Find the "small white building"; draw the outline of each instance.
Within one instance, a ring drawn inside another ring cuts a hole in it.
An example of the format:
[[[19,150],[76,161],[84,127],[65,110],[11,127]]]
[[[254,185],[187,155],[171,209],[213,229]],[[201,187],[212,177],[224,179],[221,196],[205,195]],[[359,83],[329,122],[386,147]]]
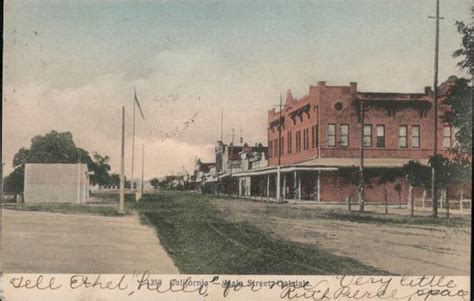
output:
[[[81,163],[63,163],[47,164],[27,163],[25,165],[24,188],[24,203],[66,203],[85,204],[89,198],[89,177],[91,173],[88,170],[87,164]]]

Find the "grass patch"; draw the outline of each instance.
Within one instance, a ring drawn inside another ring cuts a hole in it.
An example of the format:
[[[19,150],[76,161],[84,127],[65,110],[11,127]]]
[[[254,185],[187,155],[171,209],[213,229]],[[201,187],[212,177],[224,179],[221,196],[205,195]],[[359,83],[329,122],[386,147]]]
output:
[[[3,204],[3,208],[7,209],[25,211],[37,211],[58,213],[69,214],[89,214],[105,216],[124,216],[118,212],[117,208],[108,206],[93,206],[85,204],[54,203],[30,204],[20,203],[22,204]]]
[[[271,205],[262,210],[258,210],[258,213],[265,215],[268,214],[284,218],[321,219],[321,218],[325,219],[345,221],[372,224],[380,224],[398,226],[410,225],[427,226],[452,227],[458,228],[467,227],[471,228],[471,222],[470,218],[460,217],[451,217],[448,219],[444,217],[434,218],[430,216],[414,216],[398,215],[378,213],[368,212],[363,213],[356,211],[349,212],[338,209],[316,208],[312,209],[292,207],[294,208],[285,207],[285,205]]]
[[[163,192],[159,195],[146,195],[142,201],[138,203],[137,208],[155,228],[164,246],[182,273],[193,274],[346,274],[366,275],[371,274],[388,274],[388,272],[366,265],[354,259],[335,255],[316,246],[274,239],[254,226],[247,223],[238,223],[227,221],[217,209],[210,204],[208,197],[202,195],[176,192]]]

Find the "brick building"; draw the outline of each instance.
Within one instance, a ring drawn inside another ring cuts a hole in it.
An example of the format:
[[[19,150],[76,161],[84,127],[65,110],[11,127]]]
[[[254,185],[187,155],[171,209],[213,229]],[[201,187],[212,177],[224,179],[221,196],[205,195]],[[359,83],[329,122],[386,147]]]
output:
[[[355,201],[358,197],[358,188],[344,176],[348,170],[359,167],[362,142],[364,155],[364,169],[373,173],[389,171],[396,175],[409,160],[419,160],[425,164],[433,153],[433,98],[431,89],[427,86],[423,93],[391,93],[359,92],[355,82],[347,86],[330,86],[322,81],[314,86],[310,86],[307,96],[296,99],[289,89],[281,112],[274,109],[268,112],[268,167],[239,173],[233,175],[239,177],[251,177],[255,191],[263,191],[263,195],[269,198],[275,197],[280,189],[282,199],[309,200],[331,202],[342,202],[349,196]],[[365,199],[369,202],[381,202],[386,192],[390,203],[406,203],[408,196],[408,186],[403,177],[399,176],[392,181],[381,184],[376,182],[366,186]],[[446,82],[440,88],[439,110],[438,149],[440,153],[446,153],[454,144],[454,134],[451,125],[443,123],[442,117],[449,108],[443,101],[451,82]],[[279,127],[281,123],[281,135],[279,139]],[[281,187],[275,186],[279,182]],[[278,182],[278,174],[281,178]]]

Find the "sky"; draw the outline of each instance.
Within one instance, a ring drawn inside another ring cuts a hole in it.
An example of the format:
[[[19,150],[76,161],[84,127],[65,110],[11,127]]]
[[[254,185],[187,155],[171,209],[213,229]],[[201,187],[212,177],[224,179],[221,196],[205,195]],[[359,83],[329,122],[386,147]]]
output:
[[[224,142],[230,143],[233,128],[236,142],[242,136],[244,141],[253,144],[266,141],[267,113],[290,88],[296,98],[306,95],[311,84],[324,80],[329,85],[345,85],[357,81],[359,91],[376,92],[421,92],[433,83],[434,20],[427,17],[435,14],[435,0],[403,1],[366,0],[352,1],[277,1],[105,1],[51,0],[37,1],[7,0],[5,4],[4,35],[2,157],[6,174],[12,171],[12,158],[19,148],[30,146],[32,137],[53,131],[71,131],[77,145],[92,153],[108,155],[114,173],[120,169],[121,109],[124,105],[126,112],[125,171],[129,178],[131,171],[132,132],[131,128],[134,88],[146,117],[136,119],[135,175],[141,174],[141,145],[145,147],[145,178],[158,177],[193,169],[196,157],[208,162],[214,159],[214,144],[220,139],[221,110],[224,117]],[[456,20],[469,21],[470,0],[441,0],[440,48],[439,77],[441,82],[451,75],[463,76],[451,54],[460,47],[461,39],[454,24]]]

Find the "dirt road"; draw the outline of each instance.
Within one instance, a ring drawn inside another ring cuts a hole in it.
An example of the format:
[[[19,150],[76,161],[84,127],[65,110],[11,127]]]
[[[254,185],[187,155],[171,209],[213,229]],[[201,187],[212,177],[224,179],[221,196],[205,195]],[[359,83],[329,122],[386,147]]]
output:
[[[243,200],[213,200],[212,203],[230,219],[241,222],[245,221],[255,225],[275,237],[303,243],[316,244],[336,254],[357,259],[364,263],[396,274],[421,275],[469,275],[470,259],[470,227],[452,228],[439,226],[413,225],[375,224],[323,218],[309,218],[308,210],[326,210],[323,208],[284,204],[273,204],[261,203]]]
[[[172,274],[179,273],[171,259],[161,245],[153,229],[147,226],[141,225],[136,215],[121,217],[110,217],[73,214],[3,210],[3,272],[48,273],[128,273],[148,271],[152,273]]]

